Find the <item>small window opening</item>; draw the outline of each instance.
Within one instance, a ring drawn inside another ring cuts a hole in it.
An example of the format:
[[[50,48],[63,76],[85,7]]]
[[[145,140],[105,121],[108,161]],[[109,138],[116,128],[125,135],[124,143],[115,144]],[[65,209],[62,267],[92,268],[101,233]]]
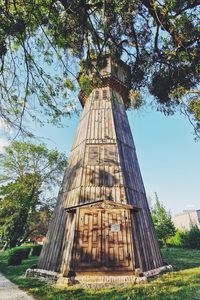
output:
[[[99,99],[99,91],[97,89],[95,92],[95,99]]]
[[[106,99],[107,97],[107,90],[103,90],[103,99]]]

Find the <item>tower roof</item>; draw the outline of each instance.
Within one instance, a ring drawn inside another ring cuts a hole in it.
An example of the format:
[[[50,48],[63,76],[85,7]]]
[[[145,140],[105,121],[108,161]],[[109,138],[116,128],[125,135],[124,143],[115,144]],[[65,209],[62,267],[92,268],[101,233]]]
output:
[[[130,79],[131,75],[130,68],[127,64],[120,59],[114,58],[107,54],[105,59],[106,59],[105,66],[100,69],[97,67],[97,63],[95,59],[92,62],[93,66],[90,71],[82,70],[79,75],[79,82],[81,90],[79,94],[79,99],[83,107],[84,107],[86,100],[91,93],[93,89],[97,88],[101,88],[109,86],[119,93],[122,97],[126,108],[128,108],[130,104],[129,96],[129,92],[131,84],[130,83]]]

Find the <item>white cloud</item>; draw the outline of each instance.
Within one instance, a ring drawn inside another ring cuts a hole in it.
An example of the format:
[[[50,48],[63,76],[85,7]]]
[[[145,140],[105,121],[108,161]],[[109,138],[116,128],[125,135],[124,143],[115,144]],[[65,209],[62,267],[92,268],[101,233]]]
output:
[[[5,139],[4,138],[0,138],[0,153],[4,152],[4,147],[7,146],[8,146],[9,142]]]

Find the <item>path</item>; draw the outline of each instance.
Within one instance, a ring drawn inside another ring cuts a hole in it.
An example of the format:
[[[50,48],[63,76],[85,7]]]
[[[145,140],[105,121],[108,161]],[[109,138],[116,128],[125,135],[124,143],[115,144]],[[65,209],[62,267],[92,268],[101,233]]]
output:
[[[0,299],[3,300],[34,300],[34,298],[18,288],[16,285],[12,283],[0,273]]]

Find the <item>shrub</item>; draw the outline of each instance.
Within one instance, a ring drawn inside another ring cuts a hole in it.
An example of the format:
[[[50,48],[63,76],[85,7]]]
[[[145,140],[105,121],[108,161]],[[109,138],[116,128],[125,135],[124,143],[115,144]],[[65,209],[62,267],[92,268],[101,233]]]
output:
[[[41,252],[42,248],[42,245],[36,245],[32,247],[31,255],[34,256],[39,256]]]
[[[24,252],[22,248],[22,250],[20,249],[16,249],[14,248],[9,251],[8,260],[8,265],[20,265],[24,256]]]
[[[168,238],[167,242],[167,246],[174,247],[183,247],[183,240],[186,233],[186,232],[178,230],[177,230],[174,236],[173,236],[169,238]]]
[[[14,249],[19,249],[21,252],[22,259],[27,259],[28,258],[31,251],[31,247],[17,247]]]
[[[8,260],[8,265],[20,265],[23,259],[27,259],[31,250],[31,247],[16,247],[14,248],[9,251]]]
[[[17,265],[20,265],[22,261],[22,258],[19,251],[17,251],[11,254],[9,254],[8,259],[8,265],[15,265],[13,266]]]
[[[196,249],[200,249],[200,230],[197,225],[193,225],[191,229],[184,234],[183,239],[183,247],[185,248]]]
[[[160,248],[164,247],[164,242],[162,240],[158,239],[158,243]]]
[[[200,230],[197,225],[193,225],[189,231],[183,231],[177,230],[175,235],[171,237],[167,240],[167,245],[173,247],[179,247],[191,249],[200,249]]]

